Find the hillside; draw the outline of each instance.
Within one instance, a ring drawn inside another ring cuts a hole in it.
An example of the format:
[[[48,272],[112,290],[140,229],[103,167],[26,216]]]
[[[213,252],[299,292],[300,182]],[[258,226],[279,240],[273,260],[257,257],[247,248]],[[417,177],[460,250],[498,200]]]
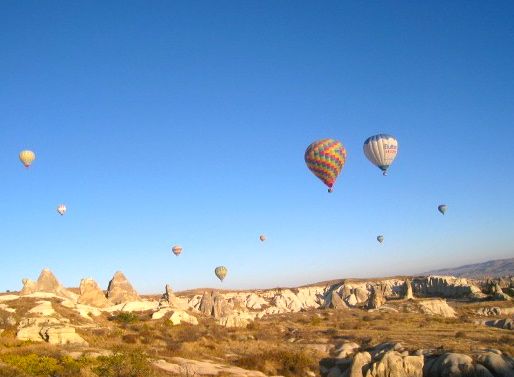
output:
[[[475,264],[464,265],[459,267],[434,270],[422,274],[424,275],[449,275],[458,277],[475,278],[491,277],[512,276],[514,275],[514,258],[509,258],[507,259],[493,260]]]

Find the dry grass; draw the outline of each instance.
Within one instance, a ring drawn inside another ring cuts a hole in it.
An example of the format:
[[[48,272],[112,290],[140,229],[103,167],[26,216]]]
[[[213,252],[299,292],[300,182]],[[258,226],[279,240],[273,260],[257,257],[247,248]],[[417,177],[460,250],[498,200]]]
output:
[[[411,350],[441,347],[445,350],[465,353],[480,348],[493,348],[509,354],[514,354],[514,332],[473,324],[476,319],[486,319],[475,314],[477,308],[493,306],[506,307],[509,303],[497,302],[468,303],[456,302],[449,303],[458,311],[458,318],[450,319],[407,312],[407,307],[413,303],[399,300],[387,304],[398,308],[398,313],[368,312],[360,309],[342,310],[320,310],[271,316],[254,322],[244,329],[227,329],[216,325],[212,319],[199,317],[199,326],[184,325],[172,326],[166,319],[151,320],[148,313],[113,315],[106,314],[94,319],[98,328],[83,328],[78,331],[88,341],[92,349],[117,350],[122,346],[125,351],[142,350],[150,357],[168,360],[176,356],[193,359],[227,363],[250,369],[256,369],[268,374],[290,376],[304,375],[306,370],[316,371],[319,360],[327,356],[316,345],[335,345],[347,340],[355,341],[364,349],[386,341],[399,342]],[[57,368],[63,363],[63,355],[59,349],[45,344],[33,344],[17,341],[15,337],[15,327],[8,328],[0,336],[0,375],[11,376],[17,360],[21,363],[26,355],[33,354],[55,359],[42,359]],[[34,298],[16,301],[17,317],[36,305]],[[88,361],[80,373],[92,373],[99,360]],[[67,309],[54,305],[60,314],[69,318],[73,313]],[[23,357],[13,357],[5,359],[6,355],[22,355]],[[107,362],[118,362],[113,359],[101,359]]]

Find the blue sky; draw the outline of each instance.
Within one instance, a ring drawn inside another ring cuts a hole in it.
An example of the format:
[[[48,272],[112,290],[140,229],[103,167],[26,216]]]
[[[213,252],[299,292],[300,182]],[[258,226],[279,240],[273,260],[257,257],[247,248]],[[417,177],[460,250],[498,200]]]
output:
[[[333,278],[379,276],[409,273],[512,256],[514,237],[514,148],[514,4],[510,1],[396,2],[198,1],[130,1],[46,2],[13,0],[0,2],[0,245],[1,259],[0,290],[19,289],[22,277],[36,278],[43,267],[49,267],[66,286],[77,286],[82,277],[93,276],[104,288],[115,270],[122,270],[140,292],[160,292],[168,281],[176,289],[203,287],[249,288],[295,285]],[[348,160],[332,195],[305,167],[303,153],[312,141],[327,137],[339,138],[348,150]],[[400,151],[387,177],[365,159],[361,145],[368,136],[382,132],[396,135]],[[38,160],[26,171],[17,158],[21,149],[34,149]],[[212,272],[217,265],[227,265],[229,274],[222,286]],[[54,211],[58,203],[66,203],[69,212],[62,218]],[[183,254],[177,258],[169,250],[174,243],[184,246]],[[450,206],[444,218],[435,208],[443,202]],[[378,233],[386,236],[383,246],[375,241]],[[269,238],[264,244],[257,240],[262,232]]]

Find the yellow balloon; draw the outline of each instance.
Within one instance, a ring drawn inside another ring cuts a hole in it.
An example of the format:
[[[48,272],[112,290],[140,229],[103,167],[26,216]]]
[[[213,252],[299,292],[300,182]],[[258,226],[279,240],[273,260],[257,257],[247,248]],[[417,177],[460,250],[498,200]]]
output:
[[[20,161],[24,164],[25,167],[29,167],[35,159],[36,157],[34,152],[29,150],[24,150],[20,152],[19,157]]]

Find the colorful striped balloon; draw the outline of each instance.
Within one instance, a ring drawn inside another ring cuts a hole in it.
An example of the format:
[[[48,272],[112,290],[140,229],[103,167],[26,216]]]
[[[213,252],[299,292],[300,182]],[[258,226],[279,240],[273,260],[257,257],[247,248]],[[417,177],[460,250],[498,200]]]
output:
[[[332,188],[346,161],[346,150],[341,142],[336,140],[327,138],[313,142],[307,149],[304,156],[307,166],[311,171],[315,175],[329,188],[328,192],[332,192]]]

